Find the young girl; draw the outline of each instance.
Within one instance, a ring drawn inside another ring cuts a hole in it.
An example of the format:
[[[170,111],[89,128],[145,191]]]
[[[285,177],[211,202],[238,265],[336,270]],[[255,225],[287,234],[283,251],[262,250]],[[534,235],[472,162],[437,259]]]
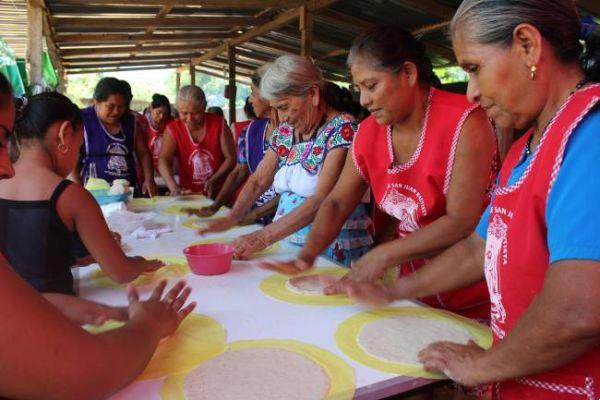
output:
[[[77,258],[91,254],[110,278],[119,283],[132,281],[142,272],[155,270],[161,266],[160,261],[126,256],[111,235],[98,205],[90,194],[79,185],[65,179],[77,162],[83,138],[83,128],[81,112],[69,99],[59,93],[42,93],[31,98],[21,110],[15,125],[15,146],[19,147],[19,159],[14,165],[15,178],[0,183],[0,250],[20,276],[41,292],[73,294],[73,280],[71,269]]]
[[[190,292],[182,283],[177,284],[163,297],[164,283],[159,284],[147,301],[140,301],[135,290],[129,292],[129,321],[121,328],[96,335],[92,335],[72,323],[17,276],[4,257],[0,256],[0,317],[4,322],[0,331],[0,398],[38,398],[77,399],[106,398],[130,382],[141,373],[152,356],[160,339],[172,334],[195,305],[183,306]],[[0,73],[0,179],[9,179],[15,174],[7,151],[9,138],[13,129],[15,109],[12,100],[12,91],[6,78]]]

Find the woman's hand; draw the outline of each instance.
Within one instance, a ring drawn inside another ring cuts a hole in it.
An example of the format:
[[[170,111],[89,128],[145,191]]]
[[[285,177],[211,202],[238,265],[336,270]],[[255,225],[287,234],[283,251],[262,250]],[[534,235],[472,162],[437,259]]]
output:
[[[177,196],[189,194],[193,193],[189,190],[180,188],[179,186],[175,186],[175,187],[170,188],[169,193],[168,191],[167,195],[172,196]]]
[[[270,260],[266,260],[260,263],[260,267],[267,269],[277,272],[289,275],[295,275],[305,271],[309,269],[313,266],[313,262],[308,262],[299,257],[299,258],[293,260],[285,261]]]
[[[188,316],[197,304],[193,302],[183,307],[191,291],[184,281],[180,281],[174,286],[163,297],[163,293],[166,286],[166,281],[162,280],[153,291],[150,297],[144,301],[140,301],[138,291],[132,286],[128,286],[129,313],[131,321],[138,321],[149,326],[149,331],[156,333],[160,339],[167,337],[175,332],[183,319]]]
[[[233,242],[234,249],[234,258],[240,260],[247,259],[255,253],[265,249],[270,245],[269,241],[264,229],[259,230],[251,233],[240,237]]]
[[[344,294],[361,302],[377,307],[385,305],[394,300],[392,293],[392,285],[385,285],[378,281],[374,282],[356,282],[349,279],[347,274],[340,280],[324,289],[326,295]]]
[[[139,256],[127,257],[133,262],[137,269],[141,270],[143,272],[153,272],[157,270],[165,265],[162,261],[155,259],[148,260],[143,257]]]
[[[347,275],[347,279],[356,282],[374,282],[383,277],[386,270],[390,267],[387,255],[387,252],[383,251],[378,248],[374,248],[355,262],[352,265],[351,269]]]
[[[44,293],[43,297],[47,299],[51,304],[59,310],[72,321],[79,325],[83,325],[87,324],[94,325],[101,325],[108,320],[126,321],[129,317],[127,307],[117,307],[111,306],[74,296],[57,293]]]
[[[462,385],[471,387],[483,384],[488,383],[479,376],[482,371],[477,366],[476,361],[486,352],[472,340],[466,345],[448,342],[438,342],[430,345],[419,353],[419,359],[423,364],[427,371],[436,371],[444,373],[447,377]]]
[[[217,188],[217,181],[212,178],[209,178],[205,183],[204,189],[206,194],[208,198],[213,199],[217,196],[218,193]]]
[[[158,195],[158,189],[155,182],[153,178],[151,179],[145,179],[142,185],[142,194],[146,195],[150,197],[153,197]]]
[[[127,307],[118,307],[106,305],[98,303],[93,303],[75,305],[67,315],[73,320],[82,325],[86,324],[95,325],[103,325],[107,320],[128,321],[129,316]]]
[[[237,225],[239,221],[230,215],[227,216],[222,218],[215,219],[210,221],[204,226],[198,229],[197,234],[201,235],[212,232],[219,232],[227,230]]]
[[[196,216],[200,218],[205,218],[213,216],[218,211],[220,207],[216,207],[212,205],[200,208],[181,208],[182,212],[184,212],[188,214],[188,216]]]
[[[238,225],[243,226],[255,224],[258,218],[257,217],[253,211],[249,211],[239,222]]]

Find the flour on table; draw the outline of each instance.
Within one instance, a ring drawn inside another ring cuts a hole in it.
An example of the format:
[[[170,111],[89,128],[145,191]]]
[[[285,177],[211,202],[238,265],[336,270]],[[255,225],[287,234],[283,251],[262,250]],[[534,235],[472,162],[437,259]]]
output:
[[[440,341],[448,341],[463,344],[467,344],[469,340],[473,338],[469,331],[446,320],[437,319],[406,315],[389,318],[382,318],[365,325],[358,335],[358,342],[364,351],[382,360],[405,364],[413,364],[420,365],[418,358],[418,353],[432,343]]]
[[[184,390],[188,399],[201,400],[217,399],[222,400],[268,400],[272,399],[309,400],[317,400],[326,398],[330,385],[329,378],[321,366],[310,359],[295,352],[277,348],[261,347],[227,351],[205,362],[189,374],[185,379]]]

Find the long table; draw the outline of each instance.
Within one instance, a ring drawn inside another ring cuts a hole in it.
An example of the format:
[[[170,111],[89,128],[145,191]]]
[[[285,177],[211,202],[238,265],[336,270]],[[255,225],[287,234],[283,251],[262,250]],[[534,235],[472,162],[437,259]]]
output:
[[[338,356],[354,369],[356,381],[355,399],[377,399],[414,390],[437,382],[429,379],[393,375],[371,368],[356,362],[345,355],[338,347],[334,339],[334,333],[341,322],[354,315],[369,309],[361,304],[334,306],[318,306],[293,304],[277,300],[264,294],[259,288],[259,284],[274,273],[257,267],[257,259],[249,261],[234,261],[230,273],[216,276],[201,276],[188,273],[184,278],[192,288],[190,299],[199,303],[194,313],[205,315],[219,322],[226,329],[227,342],[261,339],[281,339],[294,340],[314,345]],[[150,257],[161,256],[183,257],[182,250],[187,246],[202,239],[231,239],[260,228],[258,225],[238,227],[226,232],[199,237],[195,230],[183,226],[188,217],[161,213],[167,203],[158,203],[152,207],[145,207],[145,211],[153,211],[159,214],[158,219],[169,223],[175,228],[173,232],[164,234],[155,239],[135,239],[123,236],[123,246],[128,254]],[[111,287],[99,284],[93,277],[99,267],[95,265],[80,270],[78,280],[79,294],[85,298],[113,305],[127,305],[125,287]],[[136,381],[113,397],[113,399],[160,399],[160,391],[164,378]],[[284,260],[294,258],[299,251],[298,247],[281,242],[276,252],[265,257]],[[320,267],[336,267],[335,263],[321,256],[315,264]],[[392,306],[422,307],[416,303],[408,301],[394,302]],[[150,292],[151,286],[142,288],[142,297]]]

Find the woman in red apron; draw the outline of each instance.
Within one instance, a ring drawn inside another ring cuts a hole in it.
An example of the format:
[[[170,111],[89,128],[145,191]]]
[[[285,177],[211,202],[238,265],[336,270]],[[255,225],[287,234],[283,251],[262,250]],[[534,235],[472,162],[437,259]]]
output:
[[[217,195],[224,180],[229,172],[235,166],[235,154],[232,134],[220,115],[205,113],[206,103],[204,92],[198,86],[185,86],[180,89],[177,99],[177,105],[180,118],[167,125],[167,133],[164,137],[159,158],[159,170],[168,187],[171,194],[179,194],[183,192],[200,193],[212,197]],[[174,180],[171,164],[176,155],[179,161],[179,184]]]
[[[491,298],[491,325],[495,343],[487,352],[473,344],[467,346],[444,342],[431,345],[421,353],[421,360],[428,369],[441,371],[456,381],[469,386],[493,383],[493,398],[513,400],[597,400],[600,395],[600,245],[597,233],[600,215],[597,203],[600,179],[600,142],[597,137],[600,126],[600,85],[592,83],[600,78],[599,33],[593,20],[581,23],[574,3],[568,0],[487,1],[464,0],[450,25],[458,62],[470,74],[468,97],[483,107],[498,124],[530,129],[509,151],[490,205],[475,233],[438,256],[418,272],[412,282],[385,287],[386,299],[400,299],[410,294],[425,295],[462,286],[485,275]],[[444,279],[446,269],[451,266],[456,273],[452,280]],[[586,44],[584,53],[580,40]]]
[[[309,239],[295,264],[301,269],[308,267],[336,233],[348,210],[352,208],[369,187],[378,208],[397,220],[398,239],[380,245],[356,262],[345,280],[371,282],[381,277],[387,268],[400,265],[402,275],[409,275],[424,265],[428,258],[461,239],[473,229],[487,203],[489,189],[495,178],[495,135],[482,110],[467,101],[466,97],[436,89],[432,85],[436,80],[422,46],[407,32],[395,27],[383,26],[366,32],[355,41],[350,51],[349,61],[355,84],[361,91],[361,104],[370,110],[371,116],[361,123],[354,141],[351,156],[347,159],[344,171],[335,188],[321,207]],[[434,307],[445,308],[476,318],[489,318],[489,301],[485,284],[482,280],[472,286],[452,293],[440,293],[422,300]]]
[[[155,172],[158,173],[158,159],[162,145],[163,135],[167,125],[173,121],[171,114],[171,106],[169,100],[166,96],[159,94],[153,94],[149,109],[145,116],[147,122],[149,134],[148,142],[148,146],[153,157]]]

